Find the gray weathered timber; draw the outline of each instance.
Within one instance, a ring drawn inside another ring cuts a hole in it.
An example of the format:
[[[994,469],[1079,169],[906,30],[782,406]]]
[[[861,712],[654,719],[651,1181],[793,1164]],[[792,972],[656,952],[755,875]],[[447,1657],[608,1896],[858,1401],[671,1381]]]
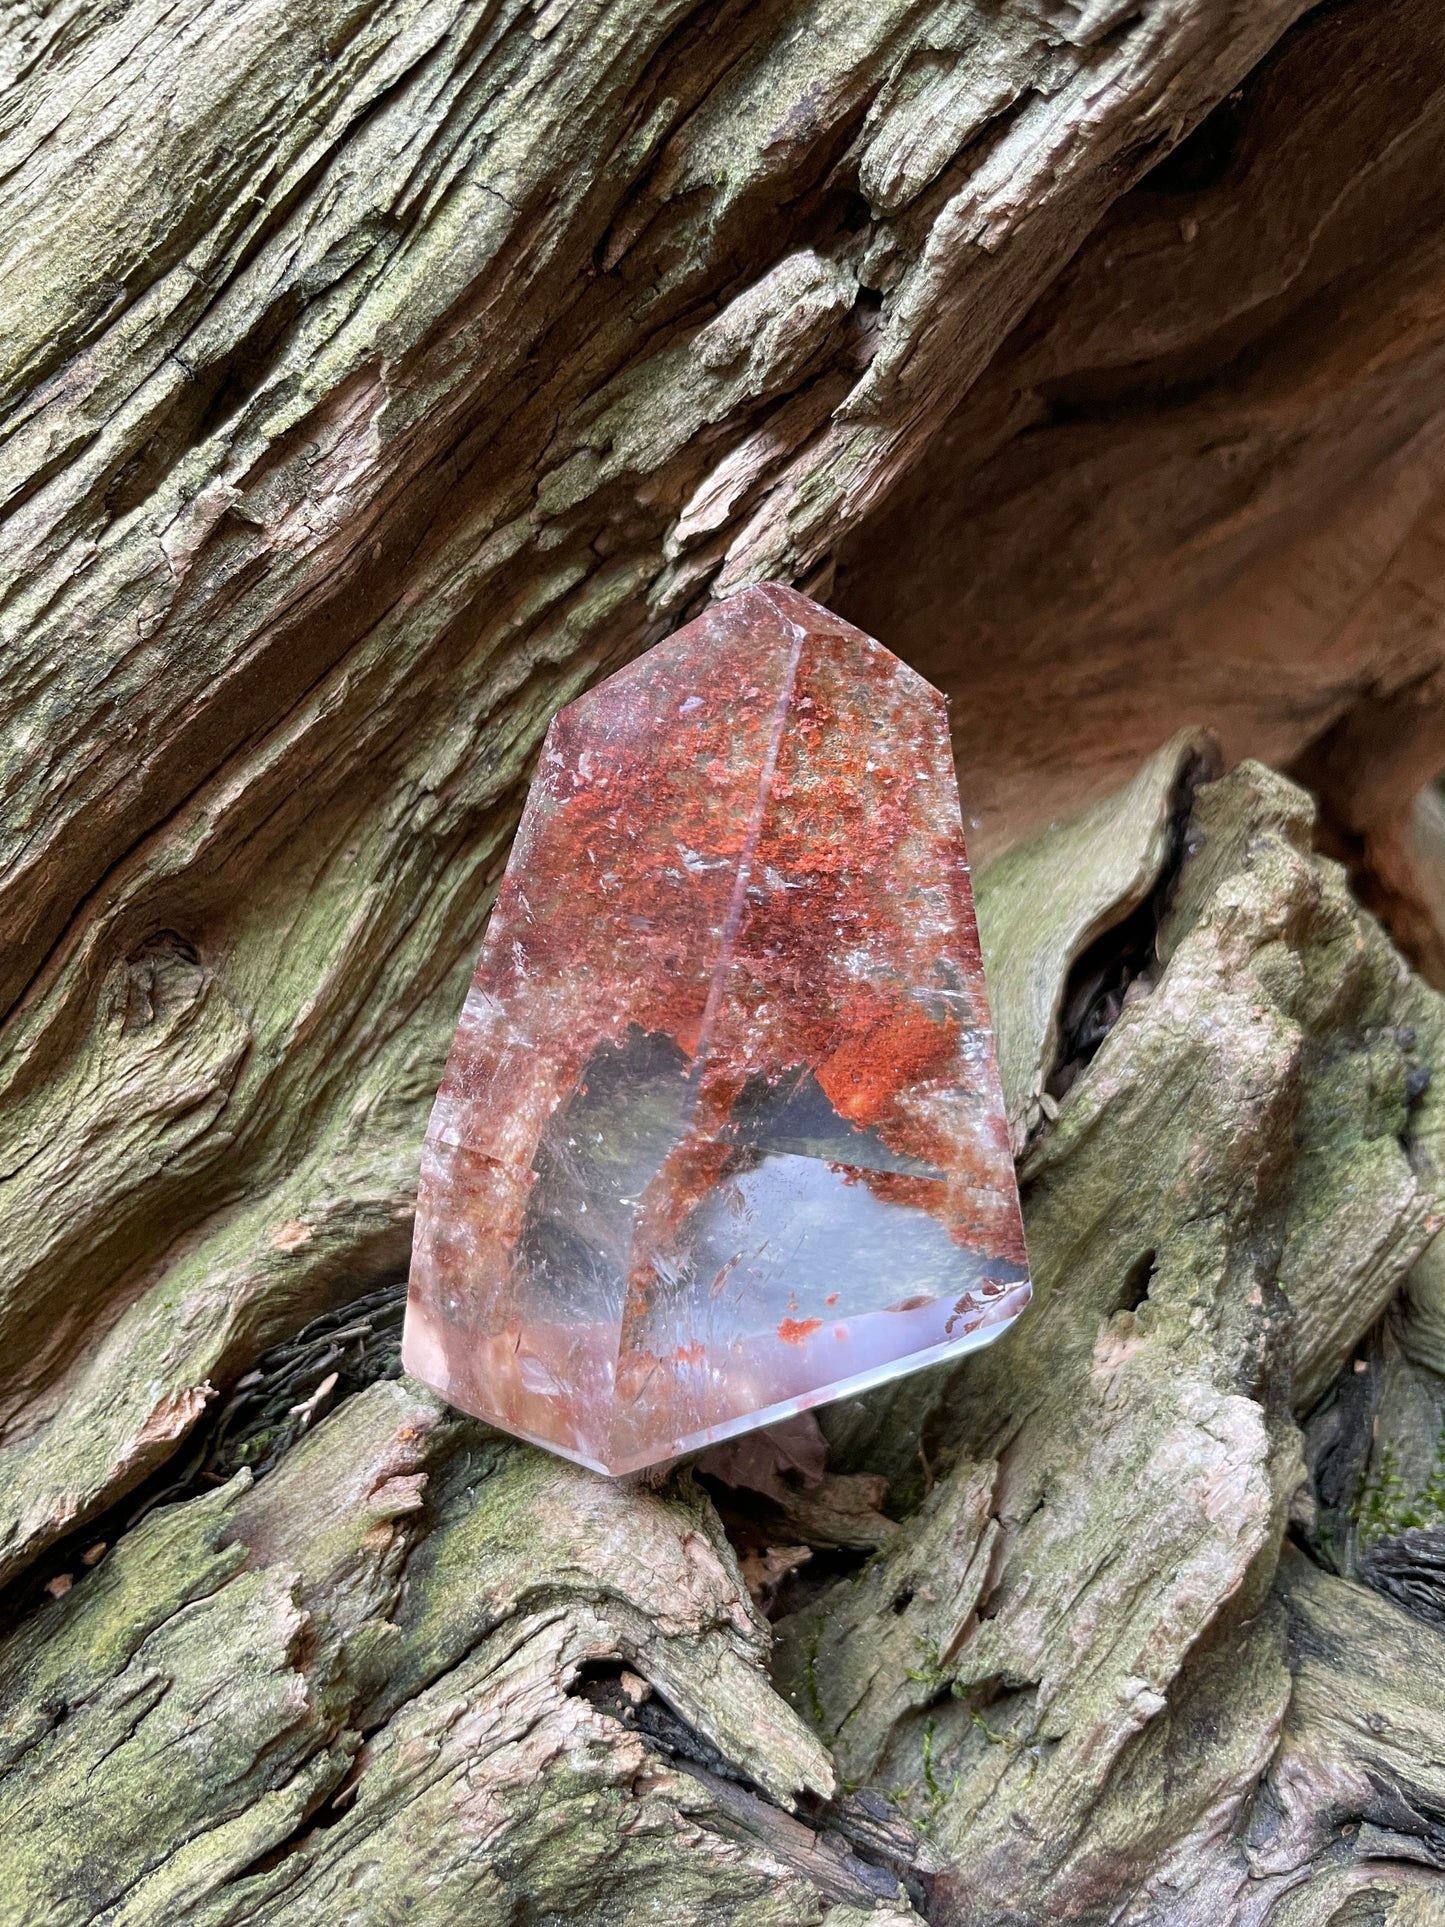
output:
[[[0,1115],[4,1115],[0,1573],[154,1468],[265,1342],[405,1262],[417,1144],[535,744],[554,707],[712,594],[769,572],[816,585],[835,544],[926,445],[968,383],[1111,200],[1237,82],[1301,10],[1303,0],[1151,0],[1139,7],[879,0],[794,4],[372,0],[137,0],[21,14],[5,47],[12,79],[0,111],[0,624],[6,653],[0,798]]]
[[[977,635],[953,581],[1015,571],[1042,634],[1081,555],[1102,609],[1152,643],[1150,569],[1183,593],[1292,542],[1333,470],[1416,502],[1431,411],[1433,256],[1410,227],[1378,275],[1349,223],[1394,230],[1445,97],[1396,0],[1304,11],[1304,0],[482,0],[57,0],[0,21],[0,1223],[0,1567],[20,1622],[0,1639],[0,1923],[110,1927],[673,1922],[747,1926],[1421,1927],[1442,1918],[1437,1588],[1445,1035],[1441,1009],[1318,855],[1309,797],[1256,763],[1198,788],[1191,732],[1079,824],[1042,797],[1097,797],[1170,734],[1107,648],[1040,689],[1021,654],[960,730],[1026,732],[1032,795],[979,826],[988,849],[1061,817],[979,881],[1040,1300],[996,1351],[827,1413],[829,1472],[752,1501],[683,1466],[655,1487],[608,1485],[459,1419],[406,1380],[309,1388],[256,1463],[213,1489],[176,1471],[245,1372],[320,1312],[391,1299],[406,1264],[420,1133],[537,742],[555,707],[703,602],[769,572],[827,596],[837,558],[907,548],[881,509],[910,476],[1011,494],[987,458],[1048,413],[1054,378],[1084,368],[1033,449],[1066,447],[1053,515],[1011,498],[1050,566],[979,505],[931,559],[930,650],[966,689]],[[1373,709],[1320,751],[1346,794],[1359,732],[1389,737],[1440,650],[1360,639],[1414,624],[1429,516],[1377,515],[1314,567],[1350,604],[1326,623],[1321,675],[1369,677]],[[1201,446],[1208,487],[1170,491],[1143,438],[1099,456],[1093,369],[1179,351],[1161,406]],[[1244,164],[1210,200],[1156,186],[1113,224],[1110,209],[1268,54]],[[1230,329],[1282,297],[1319,300],[1308,364],[1229,387]],[[1100,701],[1120,723],[1103,758],[1070,731]],[[908,596],[873,553],[877,607]],[[128,1523],[155,1474],[173,1500]]]
[[[1228,755],[1307,772],[1337,855],[1348,861],[1358,889],[1434,983],[1445,986],[1440,826],[1417,815],[1414,798],[1445,768],[1445,51],[1436,11],[1415,0],[1352,0],[1311,10],[1201,131],[1108,211],[1023,327],[1014,331],[886,506],[843,542],[834,587],[844,614],[893,644],[952,696],[959,760],[981,860],[1114,790],[1183,725],[1209,726]]]
[[[0,1920],[123,1923],[510,1922],[527,1917],[800,1923],[1001,1927],[1054,1918],[1168,1927],[1269,1927],[1438,1920],[1445,1891],[1441,1630],[1416,1610],[1281,1550],[1288,1518],[1319,1513],[1291,1410],[1293,1385],[1343,1364],[1342,1387],[1374,1382],[1348,1362],[1434,1230],[1445,1196],[1441,1091],[1414,1072],[1445,1070],[1440,998],[1414,980],[1309,841],[1308,799],[1270,771],[1248,765],[1193,792],[1158,941],[1161,964],[1073,1080],[1024,1167],[1037,1306],[992,1352],[846,1407],[842,1449],[871,1498],[886,1470],[903,1520],[855,1573],[815,1588],[768,1636],[707,1498],[685,1468],[658,1490],[606,1482],[459,1419],[407,1381],[383,1381],[347,1400],[265,1474],[153,1511],[0,1645]],[[1013,857],[1015,878],[1058,864],[1053,842],[1112,875],[1138,826],[1122,806],[1094,813],[1096,851],[1068,825]],[[1298,1261],[1304,1228],[1339,1247],[1336,1273]],[[997,980],[1032,1000],[1040,976],[1017,967]],[[810,1532],[802,1502],[787,1506],[787,1531]],[[840,1543],[827,1515],[812,1543]]]
[[[1128,1895],[1131,1919],[1168,1921],[1181,1890],[1219,1878],[1224,1843],[1240,1839],[1292,1695],[1282,1619],[1269,1594],[1288,1513],[1306,1481],[1291,1411],[1340,1371],[1439,1228],[1445,1207],[1445,1095],[1419,1075],[1445,1065],[1441,1000],[1412,977],[1349,896],[1337,867],[1311,854],[1308,798],[1272,773],[1248,764],[1194,795],[1184,863],[1158,936],[1165,967],[1148,995],[1130,1001],[1022,1168],[1036,1301],[1028,1318],[977,1359],[822,1414],[847,1462],[887,1472],[896,1493],[933,1484],[917,1513],[868,1566],[780,1623],[775,1676],[834,1749],[840,1772],[888,1788],[950,1861],[966,1920],[1114,1919]],[[1011,890],[1022,892],[1079,843],[1067,827],[1008,858]],[[1138,833],[1125,804],[1096,812],[1102,874],[1112,874]],[[1244,1862],[1233,1900],[1209,1918],[1252,1921]],[[1017,965],[994,980],[1036,1008],[1036,984]],[[1409,1641],[1400,1606],[1377,1606],[1377,1621]],[[1035,940],[1055,944],[1044,908]]]
[[[1015,1152],[1020,1155],[1047,1112],[1046,1078],[1060,1058],[1061,1009],[1071,967],[1091,943],[1140,907],[1159,885],[1172,855],[1170,843],[1186,773],[1218,764],[1218,749],[1198,731],[1183,731],[1152,756],[1131,783],[1039,844],[1029,842],[990,865],[977,880],[976,903],[981,942],[986,956],[1001,1079]]]
[[[256,1488],[243,1473],[216,1494],[152,1514],[102,1565],[10,1643],[0,1695],[0,1921],[22,1923],[380,1920],[513,1921],[527,1913],[597,1919],[620,1907],[677,1921],[846,1922],[860,1901],[882,1920],[914,1919],[897,1887],[734,1783],[676,1766],[568,1686],[594,1655],[634,1666],[728,1765],[777,1801],[834,1787],[828,1755],[765,1682],[766,1639],[705,1500],[628,1491],[449,1419],[431,1395],[385,1382],[349,1401]],[[326,1826],[303,1826],[324,1805]]]

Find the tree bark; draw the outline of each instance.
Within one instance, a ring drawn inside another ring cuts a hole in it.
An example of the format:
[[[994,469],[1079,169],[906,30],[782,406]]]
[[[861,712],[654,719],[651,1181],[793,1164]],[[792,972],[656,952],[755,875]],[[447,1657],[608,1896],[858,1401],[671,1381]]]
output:
[[[1445,37],[1411,0],[1046,0],[1004,9],[963,0],[489,0],[131,0],[17,11],[0,52],[0,392],[7,660],[0,871],[1,1295],[0,1563],[14,1626],[0,1651],[0,1922],[542,1921],[1302,1923],[1441,1918],[1445,1642],[1445,1257],[1445,1011],[1360,898],[1437,983],[1445,973],[1418,793],[1445,763],[1439,549]],[[393,1335],[425,1118],[541,732],[556,706],[715,597],[769,575],[832,601],[950,688],[1037,1304],[995,1349],[653,1486],[602,1482],[460,1419],[398,1374]]]

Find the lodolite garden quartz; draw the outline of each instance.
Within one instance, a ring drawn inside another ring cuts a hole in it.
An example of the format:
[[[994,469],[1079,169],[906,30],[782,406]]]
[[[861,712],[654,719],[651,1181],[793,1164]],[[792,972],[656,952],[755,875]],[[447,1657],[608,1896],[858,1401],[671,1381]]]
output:
[[[989,1342],[1029,1301],[1021,1222],[989,1024],[945,710],[941,695],[879,644],[793,590],[765,584],[714,608],[560,713],[551,726],[433,1112],[424,1150],[404,1350],[405,1367],[465,1410],[603,1472],[629,1472]]]

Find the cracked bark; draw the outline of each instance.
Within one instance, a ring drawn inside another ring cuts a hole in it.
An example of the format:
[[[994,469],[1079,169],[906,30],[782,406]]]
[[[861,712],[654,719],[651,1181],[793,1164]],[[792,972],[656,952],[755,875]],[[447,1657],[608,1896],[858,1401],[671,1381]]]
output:
[[[1441,1011],[1329,860],[1435,982],[1445,978],[1424,785],[1445,763],[1438,524],[1445,42],[1417,0],[1149,0],[1136,4],[352,0],[60,4],[10,11],[0,46],[0,501],[4,501],[0,1137],[0,1565],[18,1623],[0,1652],[1,1920],[90,1923],[663,1918],[699,1922],[1416,1922],[1439,1917],[1445,1817],[1431,1477],[1445,1401]],[[1021,1328],[962,1369],[833,1408],[791,1455],[613,1488],[465,1424],[395,1375],[388,1344],[425,1116],[540,734],[555,706],[700,606],[766,574],[829,598],[951,689],[1004,1067],[1040,1296]]]

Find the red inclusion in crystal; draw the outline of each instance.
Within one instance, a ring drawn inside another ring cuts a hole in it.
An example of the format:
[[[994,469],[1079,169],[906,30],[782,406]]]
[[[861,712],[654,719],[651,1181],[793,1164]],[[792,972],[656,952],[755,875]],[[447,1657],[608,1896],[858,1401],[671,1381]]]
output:
[[[795,592],[767,584],[718,606],[559,714],[551,727],[431,1120],[424,1156],[405,1350],[407,1367],[468,1410],[604,1470],[631,1470],[986,1340],[1028,1301],[1023,1239],[994,1060],[943,699],[887,650]],[[829,1309],[837,1341],[824,1365],[807,1343]]]

